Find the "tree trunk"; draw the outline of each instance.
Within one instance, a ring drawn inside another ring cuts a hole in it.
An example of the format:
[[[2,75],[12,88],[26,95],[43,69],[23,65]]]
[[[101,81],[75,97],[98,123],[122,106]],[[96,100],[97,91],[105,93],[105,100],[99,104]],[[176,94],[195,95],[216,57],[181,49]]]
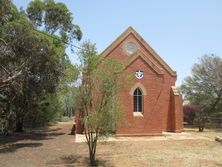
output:
[[[198,128],[199,126],[199,132],[203,132],[205,125],[205,123],[203,119],[202,118],[199,122]]]
[[[16,132],[23,132],[23,118],[16,118]]]
[[[9,130],[9,126],[10,112],[10,103],[11,102],[7,103],[6,110],[5,122],[3,130],[3,134],[6,135],[7,135]]]
[[[96,165],[95,154],[91,151],[89,152],[90,160],[90,166],[96,166],[97,164]]]
[[[199,126],[199,132],[203,132],[204,128],[205,127]]]
[[[205,126],[205,122],[204,113],[202,112],[200,112],[198,116],[198,122],[199,132],[203,132]]]
[[[97,141],[97,133],[94,137],[93,132],[89,132],[88,135],[87,140],[88,138],[87,142],[89,149],[89,154],[90,166],[97,166],[96,160],[95,157],[96,153]]]

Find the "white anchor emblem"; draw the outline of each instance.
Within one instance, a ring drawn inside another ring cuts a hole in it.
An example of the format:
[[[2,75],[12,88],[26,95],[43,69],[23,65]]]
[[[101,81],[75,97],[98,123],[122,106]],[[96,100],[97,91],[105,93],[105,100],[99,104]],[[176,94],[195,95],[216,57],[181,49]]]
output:
[[[138,79],[142,79],[144,75],[143,72],[144,71],[138,70],[137,70],[135,74],[136,78]]]

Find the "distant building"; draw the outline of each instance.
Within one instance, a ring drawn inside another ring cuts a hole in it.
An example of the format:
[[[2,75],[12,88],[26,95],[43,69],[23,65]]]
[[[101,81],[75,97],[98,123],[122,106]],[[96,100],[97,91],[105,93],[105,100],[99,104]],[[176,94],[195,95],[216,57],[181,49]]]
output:
[[[126,76],[133,73],[135,75],[131,84],[125,86],[124,90],[119,92],[121,102],[126,111],[124,117],[126,119],[127,123],[116,130],[116,134],[120,136],[131,136],[154,135],[161,135],[163,131],[180,132],[183,130],[183,122],[182,99],[175,85],[177,76],[175,71],[172,70],[167,64],[144,40],[132,27],[130,27],[124,32],[109,46],[101,53],[105,57],[111,57],[123,62],[127,62],[122,74]],[[82,126],[79,126],[79,122],[77,119],[76,131],[81,131]]]

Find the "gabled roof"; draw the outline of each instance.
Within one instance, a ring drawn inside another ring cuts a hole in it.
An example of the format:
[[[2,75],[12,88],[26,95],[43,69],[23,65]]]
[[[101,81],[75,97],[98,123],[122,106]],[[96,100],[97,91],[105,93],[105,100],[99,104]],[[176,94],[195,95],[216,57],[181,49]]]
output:
[[[109,53],[113,51],[119,44],[131,34],[148,50],[156,59],[172,76],[176,76],[176,72],[172,70],[168,64],[158,55],[144,39],[131,27],[129,27],[110,45],[100,54],[105,57],[109,55]],[[148,57],[143,54],[147,59]],[[149,60],[149,62],[155,63],[153,62]]]
[[[124,64],[124,69],[134,62],[135,60],[139,58],[143,59],[145,63],[151,67],[157,74],[164,74],[164,73],[163,69],[159,67],[156,63],[145,55],[145,53],[140,50],[138,50],[138,51],[133,54],[134,55],[129,56],[129,58],[127,58],[125,63]]]

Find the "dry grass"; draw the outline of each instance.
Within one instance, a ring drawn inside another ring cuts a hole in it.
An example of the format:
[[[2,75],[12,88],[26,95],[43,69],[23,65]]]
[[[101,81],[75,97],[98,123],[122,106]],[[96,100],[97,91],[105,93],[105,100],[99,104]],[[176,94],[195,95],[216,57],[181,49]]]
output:
[[[133,143],[129,142],[115,143],[110,143],[106,146],[113,148],[105,153],[107,154],[102,154],[101,158],[107,156],[107,158],[113,166],[128,166],[137,167],[146,166],[154,167],[158,166],[171,167],[176,166],[174,167],[187,166],[191,167],[204,166],[222,166],[222,146],[218,143],[210,141],[199,140],[195,141],[189,140],[182,141],[163,141],[141,142]]]
[[[203,167],[207,166],[212,167],[222,166],[222,144],[214,141],[214,137],[218,135],[222,136],[221,128],[217,130],[209,129],[202,133],[197,132],[196,129],[190,129],[191,128],[184,130],[195,135],[200,135],[209,138],[213,140],[175,140],[153,141],[141,141],[135,142],[131,141],[125,142],[107,142],[99,143],[97,153],[97,158],[99,162],[99,166],[126,167],[184,167]],[[75,143],[74,136],[67,135],[72,127],[72,124],[57,124],[56,126],[20,135],[19,134],[5,138],[0,138],[0,166],[9,167],[33,167],[54,166],[60,167],[67,166],[65,167],[87,166],[88,162],[88,154],[87,145],[84,143]]]
[[[188,132],[192,134],[201,136],[206,137],[207,137],[214,140],[215,138],[215,136],[222,136],[222,128],[208,128],[204,129],[204,132],[198,132],[198,129],[196,128],[185,128],[185,132]]]

